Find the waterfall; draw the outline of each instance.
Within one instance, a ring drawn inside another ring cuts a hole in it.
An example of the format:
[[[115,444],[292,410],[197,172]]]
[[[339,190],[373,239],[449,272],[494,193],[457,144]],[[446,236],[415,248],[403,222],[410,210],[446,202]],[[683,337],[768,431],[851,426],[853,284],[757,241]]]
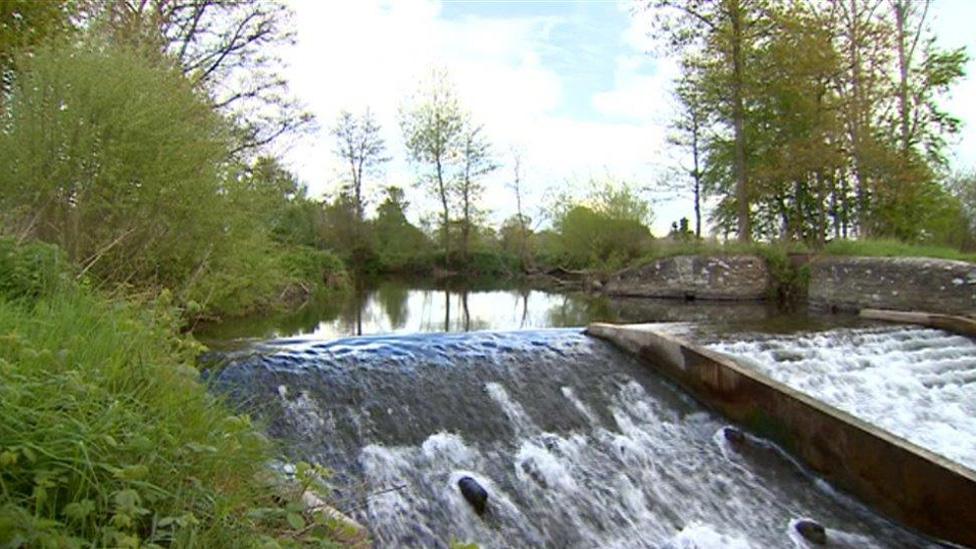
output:
[[[920,547],[930,543],[876,515],[817,480],[772,445],[748,435],[729,437],[725,422],[655,374],[637,360],[574,329],[365,337],[326,342],[303,340],[277,342],[231,357],[230,365],[213,378],[214,388],[264,423],[291,460],[315,461],[334,469],[332,497],[338,507],[365,524],[379,547],[448,547],[452,541],[475,542],[484,547],[654,547],[667,548],[804,547],[806,542],[796,534],[795,522],[808,517],[824,525],[835,547]],[[480,517],[458,492],[457,481],[471,476],[489,492],[488,512]],[[742,340],[733,345],[763,345]]]

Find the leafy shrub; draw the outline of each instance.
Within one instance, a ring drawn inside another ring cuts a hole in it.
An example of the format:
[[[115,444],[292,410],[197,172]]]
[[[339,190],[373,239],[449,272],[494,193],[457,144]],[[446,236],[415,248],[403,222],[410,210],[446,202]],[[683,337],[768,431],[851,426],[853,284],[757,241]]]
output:
[[[40,240],[59,245],[71,261],[83,267],[98,280],[129,283],[141,287],[160,285],[176,288],[211,254],[211,242],[224,238],[222,182],[228,149],[224,124],[177,69],[123,45],[97,43],[42,46],[20,60],[15,85],[0,112],[0,166],[0,205],[12,221]]]
[[[32,300],[52,293],[64,285],[69,276],[68,265],[59,249],[55,246],[39,243],[21,245],[12,239],[0,238],[0,298],[5,298],[9,300],[22,299]]]

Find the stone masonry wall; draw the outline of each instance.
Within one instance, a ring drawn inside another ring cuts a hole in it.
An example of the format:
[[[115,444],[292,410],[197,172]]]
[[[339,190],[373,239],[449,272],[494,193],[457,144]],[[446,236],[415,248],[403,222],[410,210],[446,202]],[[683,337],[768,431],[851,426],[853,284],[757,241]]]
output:
[[[811,306],[844,309],[874,308],[952,314],[965,314],[976,313],[976,265],[968,262],[922,258],[835,257],[815,258],[810,264],[811,273],[808,297]]]
[[[687,298],[725,300],[757,300],[765,298],[770,284],[770,275],[764,258],[751,255],[729,256],[712,256],[689,255],[658,259],[642,266],[621,271],[610,277],[605,286],[605,292],[610,295],[645,297]]]

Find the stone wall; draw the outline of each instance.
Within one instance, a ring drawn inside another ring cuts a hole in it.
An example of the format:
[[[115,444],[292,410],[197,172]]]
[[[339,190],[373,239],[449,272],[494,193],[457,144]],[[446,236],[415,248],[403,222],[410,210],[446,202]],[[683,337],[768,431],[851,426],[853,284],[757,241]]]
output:
[[[764,259],[755,255],[717,256],[686,255],[659,259],[639,267],[627,269],[614,274],[606,283],[604,290],[607,294],[619,296],[730,300],[757,300],[765,298],[770,284],[770,275]]]
[[[847,310],[871,308],[953,314],[976,314],[976,265],[968,262],[922,258],[883,258],[834,256],[813,259],[810,263],[809,303],[814,307]]]

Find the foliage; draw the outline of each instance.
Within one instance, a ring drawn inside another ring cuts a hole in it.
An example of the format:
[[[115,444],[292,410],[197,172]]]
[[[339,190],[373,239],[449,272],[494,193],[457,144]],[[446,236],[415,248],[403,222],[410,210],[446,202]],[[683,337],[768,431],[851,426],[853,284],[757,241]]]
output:
[[[386,196],[377,209],[377,216],[372,222],[372,229],[376,239],[379,264],[382,271],[415,271],[424,270],[423,265],[426,261],[422,257],[425,251],[432,247],[426,235],[407,220],[405,212],[409,205],[401,188],[389,185],[384,191]]]
[[[820,6],[806,2],[772,2],[765,0],[734,0],[721,2],[654,0],[649,2],[662,42],[682,56],[678,95],[682,107],[674,124],[680,132],[671,141],[692,156],[691,180],[701,174],[701,190],[719,201],[710,218],[720,234],[768,240],[793,239],[820,247],[829,239],[890,237],[909,242],[939,241],[958,245],[967,239],[960,231],[960,206],[938,183],[946,167],[946,138],[959,130],[959,121],[940,107],[941,98],[961,79],[968,56],[964,50],[941,50],[927,25],[925,4],[899,0],[884,3],[854,0]]]
[[[294,283],[316,291],[330,275],[320,271],[307,281],[298,280],[282,263],[289,250],[319,244],[317,208],[306,198],[304,189],[274,159],[260,158],[250,168],[226,162],[228,147],[225,126],[178,71],[164,64],[149,64],[139,51],[111,44],[71,46],[41,46],[24,62],[2,124],[8,130],[0,134],[0,159],[7,168],[0,175],[0,200],[9,230],[59,245],[78,269],[103,286],[124,285],[140,292],[171,288],[191,316],[241,314],[270,306]],[[276,246],[276,240],[291,247]]]
[[[45,41],[64,37],[75,29],[71,20],[73,7],[72,2],[61,0],[42,2],[31,0],[4,0],[0,5],[0,111],[15,78],[15,58],[20,52],[29,51]]]
[[[207,98],[209,105],[225,119],[232,121],[232,143],[228,152],[237,157],[249,157],[285,135],[306,128],[312,117],[288,94],[287,81],[283,76],[281,52],[294,42],[292,14],[288,6],[279,0],[191,0],[176,2],[165,0],[146,0],[138,2],[80,2],[85,16],[114,43],[132,45],[149,58],[170,59],[195,90]]]
[[[32,301],[44,295],[49,295],[67,284],[70,279],[71,269],[60,250],[55,246],[39,243],[18,244],[15,240],[8,238],[0,238],[0,298],[11,301],[22,300]]]
[[[197,348],[175,335],[179,321],[165,294],[155,302],[136,304],[110,300],[67,285],[39,290],[32,302],[10,301],[7,286],[0,299],[0,417],[0,540],[3,547],[66,546],[136,547],[140,545],[234,547],[271,543],[289,545],[326,539],[336,529],[305,512],[297,488],[279,484],[267,468],[273,448],[246,418],[233,415],[204,388],[190,364]],[[5,244],[5,257],[18,254],[29,257],[43,249],[29,245],[17,250]],[[57,268],[41,278],[57,278]]]
[[[539,236],[544,245],[537,244],[544,261],[572,268],[594,267],[599,268],[618,268],[645,253],[651,244],[651,234],[646,224],[651,218],[650,206],[628,184],[607,180],[601,181],[591,180],[589,184],[590,192],[585,198],[578,198],[565,194],[557,195],[549,209],[555,235]]]
[[[6,131],[0,134],[0,162],[6,167],[0,175],[0,201],[5,212],[14,212],[14,226],[22,232],[59,245],[71,260],[103,281],[180,286],[210,253],[208,243],[224,234],[220,217],[212,214],[220,209],[220,162],[226,151],[222,124],[196,95],[178,72],[164,66],[151,66],[134,51],[110,45],[41,47],[25,59],[2,124]]]

